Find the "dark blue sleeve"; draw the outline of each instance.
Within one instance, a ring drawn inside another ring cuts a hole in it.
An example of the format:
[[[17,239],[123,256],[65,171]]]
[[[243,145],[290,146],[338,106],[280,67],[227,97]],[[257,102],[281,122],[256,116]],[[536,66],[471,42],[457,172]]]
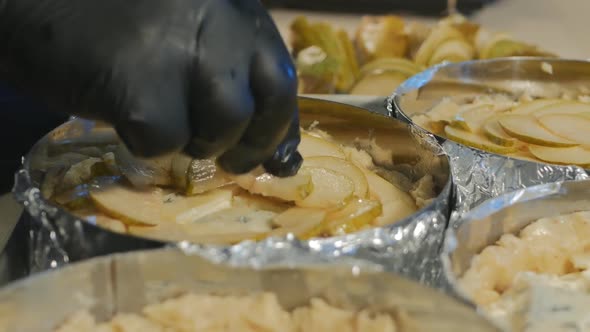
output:
[[[46,111],[43,106],[29,99],[17,94],[9,87],[0,82],[0,140],[2,148],[0,155],[0,193],[6,193],[12,189],[14,178],[14,174],[19,168],[22,156],[25,155],[35,142],[45,135],[49,131],[67,120],[68,115],[54,113]]]

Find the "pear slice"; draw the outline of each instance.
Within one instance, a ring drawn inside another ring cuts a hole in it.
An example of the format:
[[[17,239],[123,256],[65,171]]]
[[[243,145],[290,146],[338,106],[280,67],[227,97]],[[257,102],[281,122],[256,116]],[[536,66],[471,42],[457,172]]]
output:
[[[271,230],[272,221],[278,214],[271,211],[260,210],[242,206],[237,207],[229,207],[193,220],[187,223],[163,222],[157,225],[148,227],[144,226],[134,225],[129,226],[129,233],[140,236],[170,241],[189,241],[197,243],[220,244],[231,244],[247,240],[254,240],[262,237]]]
[[[462,40],[463,38],[462,34],[457,30],[449,26],[440,26],[433,29],[429,35],[419,48],[416,53],[414,59],[417,64],[422,65],[427,65],[438,47],[445,42],[449,40],[457,39]]]
[[[498,117],[498,121],[502,128],[510,135],[524,142],[538,145],[558,147],[565,147],[578,145],[576,143],[558,136],[543,128],[534,116],[528,115],[517,115],[507,114]]]
[[[171,174],[175,187],[180,190],[186,191],[187,185],[188,184],[187,177],[188,170],[193,158],[185,154],[179,153],[172,157],[171,164]]]
[[[518,152],[505,155],[510,158],[522,160],[529,161],[537,163],[539,162],[539,159],[537,158],[528,151],[524,151],[524,152],[519,150]],[[526,145],[525,148],[528,148],[528,145]]]
[[[499,124],[497,116],[495,116],[485,121],[483,128],[483,132],[486,137],[492,142],[498,145],[503,146],[510,147],[514,146],[517,142],[517,140],[511,136],[507,134]]]
[[[387,96],[392,94],[408,77],[400,73],[391,71],[382,71],[384,72],[370,74],[365,76],[358,80],[349,92],[350,95],[375,96]]]
[[[444,98],[424,114],[429,120],[428,126],[423,128],[432,132],[438,135],[443,135],[445,126],[450,123],[460,110],[460,106],[452,100]]]
[[[187,224],[194,230],[198,230],[199,234],[216,234],[242,232],[253,232],[262,233],[270,231],[272,227],[272,221],[279,214],[272,211],[262,210],[245,206],[232,206],[232,207],[208,214]]]
[[[277,228],[267,234],[268,237],[282,237],[290,233],[296,236],[301,236],[311,231],[322,224],[327,214],[326,209],[309,208],[293,207],[280,214],[274,218],[273,223],[279,226],[279,228]]]
[[[353,196],[355,188],[353,181],[346,176],[325,168],[313,167],[303,167],[302,170],[308,171],[311,175],[313,185],[313,189],[307,197],[295,201],[296,205],[301,207],[316,208],[330,208],[340,206]]]
[[[381,226],[394,223],[414,213],[417,209],[416,203],[409,194],[401,190],[386,180],[375,173],[366,169],[363,169],[368,182],[371,196],[379,200],[381,203],[382,214],[374,220],[373,224]]]
[[[358,231],[367,226],[372,224],[373,221],[382,214],[382,203],[377,200],[354,199],[341,209],[333,212],[327,215],[324,228],[324,232],[330,235],[342,235]]]
[[[590,113],[590,104],[585,103],[577,101],[563,101],[560,103],[554,103],[541,108],[533,112],[536,117],[540,117],[545,115],[556,114],[571,114]]]
[[[474,48],[466,41],[462,39],[452,39],[446,41],[438,46],[432,56],[429,60],[428,65],[431,66],[447,61],[458,62],[465,61],[473,59],[475,52]]]
[[[458,112],[451,123],[451,126],[474,133],[480,132],[483,125],[488,119],[494,115],[493,110],[493,105],[483,104],[478,104],[474,105],[471,105]]]
[[[418,114],[411,119],[414,124],[426,130],[438,135],[442,135],[445,127],[449,121],[440,122],[442,121],[432,121],[428,115],[429,114]]]
[[[577,146],[573,147],[561,148],[532,145],[529,145],[529,151],[537,158],[545,162],[556,164],[577,165],[590,165],[590,150]]]
[[[508,114],[521,115],[528,115],[539,110],[552,105],[561,103],[565,102],[561,99],[538,99],[528,102],[524,102],[517,106],[512,109]]]
[[[144,226],[132,225],[128,226],[128,233],[140,237],[173,242],[188,241],[194,243],[205,244],[228,245],[234,244],[248,240],[255,240],[265,235],[267,232],[254,232],[242,231],[234,229],[213,233],[206,230],[203,233],[203,228],[192,225],[180,225],[172,223],[163,223],[156,226]]]
[[[95,214],[97,215],[85,217],[87,221],[97,224],[96,225],[114,232],[121,233],[126,233],[127,229],[125,224],[119,220],[107,216],[102,214]]]
[[[234,189],[223,189],[215,190],[205,194],[190,197],[177,195],[173,192],[158,188],[146,190],[141,190],[115,182],[94,185],[90,190],[90,197],[98,209],[107,215],[128,224],[151,225],[157,225],[163,222],[188,222],[208,214],[230,207]]]
[[[538,120],[544,127],[553,133],[574,142],[584,145],[590,145],[590,117],[581,116],[574,114],[549,114],[538,117]]]
[[[312,176],[308,170],[304,169],[300,169],[300,171],[294,176],[282,178],[273,176],[267,173],[263,173],[258,176],[256,171],[247,174],[230,176],[237,185],[253,194],[258,194],[264,196],[272,197],[288,201],[297,201],[305,199],[314,189]]]
[[[126,233],[127,229],[126,225],[124,223],[117,219],[112,218],[100,212],[93,206],[91,208],[87,208],[79,209],[72,211],[74,215],[86,221],[91,224],[95,225],[113,232],[122,233]]]
[[[304,159],[309,157],[320,156],[330,156],[342,159],[345,159],[345,155],[341,148],[337,145],[325,139],[301,132],[301,141],[297,149]]]
[[[418,114],[416,115],[411,117],[412,122],[416,125],[425,129],[429,129],[431,120],[426,114]]]
[[[434,122],[440,122],[449,123],[457,114],[460,110],[460,106],[452,100],[448,99],[443,99],[427,112],[426,115]]]
[[[368,194],[368,184],[364,173],[356,166],[349,161],[327,156],[320,157],[311,157],[304,160],[303,166],[308,167],[314,167],[327,169],[343,175],[353,181],[355,189],[354,190],[354,196],[361,198],[366,198]]]
[[[458,143],[462,144],[486,151],[499,154],[506,154],[514,152],[517,150],[515,146],[504,146],[493,143],[484,137],[480,135],[457,129],[450,126],[445,126],[445,133],[448,138]]]
[[[286,210],[292,206],[292,204],[272,197],[265,197],[260,195],[252,194],[247,191],[242,189],[242,190],[234,195],[233,200],[232,206],[237,207],[246,207],[252,209],[269,211],[277,213],[281,213]]]

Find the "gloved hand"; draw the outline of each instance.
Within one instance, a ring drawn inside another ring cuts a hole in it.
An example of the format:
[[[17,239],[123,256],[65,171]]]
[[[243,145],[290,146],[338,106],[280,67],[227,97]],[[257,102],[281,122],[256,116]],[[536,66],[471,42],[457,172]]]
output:
[[[0,0],[0,79],[45,102],[51,110],[70,113],[111,123],[132,152],[145,158],[183,149],[196,158],[217,157],[222,168],[231,173],[244,173],[261,164],[274,175],[285,176],[295,174],[303,160],[296,150],[300,139],[296,96],[297,86],[296,73],[289,54],[272,20],[258,0]]]

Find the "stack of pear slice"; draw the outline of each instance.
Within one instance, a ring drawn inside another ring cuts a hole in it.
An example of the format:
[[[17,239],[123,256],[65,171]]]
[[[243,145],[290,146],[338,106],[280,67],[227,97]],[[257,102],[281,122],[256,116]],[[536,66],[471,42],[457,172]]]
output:
[[[537,99],[530,101],[517,103],[513,106],[500,108],[492,103],[482,102],[460,105],[448,100],[443,100],[428,112],[413,117],[414,123],[428,130],[465,145],[490,152],[509,156],[554,164],[575,165],[587,168],[590,167],[590,103],[584,102],[581,97],[580,100],[548,99]]]
[[[153,186],[139,188],[126,180],[125,176],[95,179],[89,186],[89,198],[96,210],[92,215],[98,224],[113,230],[121,230],[139,236],[174,241],[187,240],[202,243],[230,244],[249,239],[257,240],[268,237],[292,234],[302,239],[342,235],[370,227],[386,225],[405,218],[417,210],[416,203],[410,195],[378,175],[362,161],[354,159],[357,154],[345,153],[346,148],[328,137],[311,132],[303,132],[299,150],[305,159],[302,168],[295,176],[284,178],[275,177],[259,169],[244,175],[229,175],[216,168],[215,163],[209,160],[187,160],[183,157],[173,156],[169,167],[170,183],[175,183],[173,187]],[[160,160],[156,166],[161,172],[164,163]]]

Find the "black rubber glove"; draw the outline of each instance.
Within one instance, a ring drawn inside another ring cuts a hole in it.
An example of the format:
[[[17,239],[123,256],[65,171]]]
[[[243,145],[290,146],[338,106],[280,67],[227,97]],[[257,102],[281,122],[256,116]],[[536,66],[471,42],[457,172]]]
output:
[[[228,172],[245,173],[262,163],[273,174],[286,177],[296,172],[303,160],[297,151],[299,140],[297,102],[296,98],[297,82],[295,69],[288,52],[271,18],[258,0],[0,0],[0,79],[41,100],[52,110],[101,120],[111,123],[132,152],[145,158],[183,149],[196,158],[218,157],[219,164]]]

